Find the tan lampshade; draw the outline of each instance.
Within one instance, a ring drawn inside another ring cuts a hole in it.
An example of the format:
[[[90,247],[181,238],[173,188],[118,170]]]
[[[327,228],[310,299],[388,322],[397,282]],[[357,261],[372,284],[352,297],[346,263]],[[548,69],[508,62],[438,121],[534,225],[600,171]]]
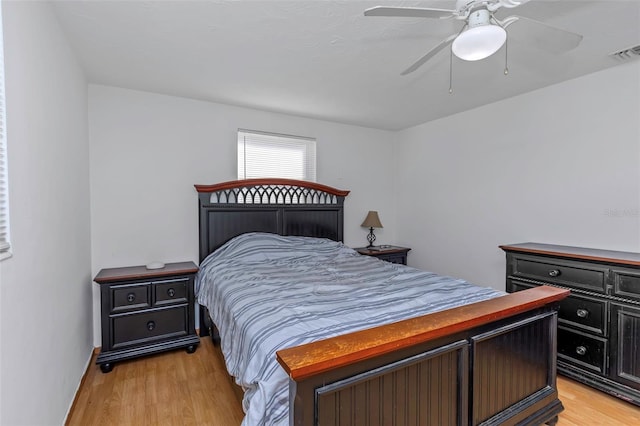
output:
[[[361,225],[362,227],[373,228],[383,228],[383,226],[380,221],[377,211],[369,211],[365,219]]]

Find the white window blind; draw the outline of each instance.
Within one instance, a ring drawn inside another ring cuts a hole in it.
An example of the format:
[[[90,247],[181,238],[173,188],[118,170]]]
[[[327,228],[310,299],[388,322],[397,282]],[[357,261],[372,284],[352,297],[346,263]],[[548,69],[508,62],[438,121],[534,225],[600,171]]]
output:
[[[265,178],[284,178],[311,181],[316,181],[316,140],[311,138],[261,132],[238,129],[238,179]]]
[[[9,214],[8,183],[6,129],[5,96],[4,71],[3,35],[2,20],[2,9],[0,3],[0,259],[10,256]]]

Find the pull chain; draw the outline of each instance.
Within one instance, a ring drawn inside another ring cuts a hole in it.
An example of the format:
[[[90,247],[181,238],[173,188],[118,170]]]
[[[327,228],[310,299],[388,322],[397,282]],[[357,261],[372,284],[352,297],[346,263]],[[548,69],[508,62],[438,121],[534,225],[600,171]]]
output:
[[[453,49],[451,44],[449,51],[450,49],[450,60],[449,87],[449,94],[453,94],[453,84],[452,86],[453,73],[452,69],[453,65]],[[466,22],[460,30],[457,36],[460,36],[467,27],[468,25]]]
[[[452,80],[452,74],[453,55],[453,51],[454,50],[450,49],[450,64],[449,83],[449,94],[451,94],[453,93]]]
[[[505,63],[504,74],[505,76],[509,74],[508,63],[508,37],[505,41]]]

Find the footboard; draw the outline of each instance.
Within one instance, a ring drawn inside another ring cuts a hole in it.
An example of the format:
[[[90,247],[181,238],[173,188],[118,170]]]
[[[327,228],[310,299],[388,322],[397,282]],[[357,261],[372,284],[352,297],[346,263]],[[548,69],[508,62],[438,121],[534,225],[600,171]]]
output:
[[[290,423],[297,425],[487,425],[510,424],[536,425],[555,422],[563,408],[556,390],[556,326],[558,301],[567,296],[569,291],[543,286],[494,299],[279,351],[276,357],[290,377]]]

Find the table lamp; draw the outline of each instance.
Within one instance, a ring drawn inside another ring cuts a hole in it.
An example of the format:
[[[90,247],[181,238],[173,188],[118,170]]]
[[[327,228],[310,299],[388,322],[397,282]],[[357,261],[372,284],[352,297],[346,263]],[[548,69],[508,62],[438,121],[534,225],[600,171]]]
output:
[[[377,211],[369,211],[365,219],[361,225],[362,227],[366,227],[370,228],[369,234],[367,235],[367,239],[369,243],[368,248],[373,247],[376,237],[373,232],[373,228],[384,228],[380,221]]]

